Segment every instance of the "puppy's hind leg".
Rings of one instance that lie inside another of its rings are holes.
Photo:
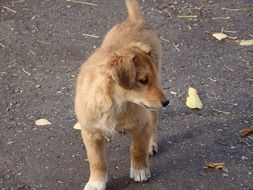
[[[154,111],[151,111],[152,128],[152,134],[149,146],[149,155],[151,156],[156,155],[158,151],[157,136],[157,121],[158,113]]]
[[[85,190],[104,190],[106,189],[107,177],[107,165],[105,155],[105,147],[104,145],[105,141],[104,137],[101,133],[97,132],[91,132],[86,129],[82,129],[82,136],[87,152],[90,168],[90,176],[89,180],[84,189]]]
[[[148,157],[149,144],[151,136],[151,127],[149,123],[147,126],[140,126],[136,127],[130,131],[129,132],[132,138],[131,153],[131,161],[130,176],[133,180],[137,182],[146,181],[151,177],[148,160],[149,156]]]

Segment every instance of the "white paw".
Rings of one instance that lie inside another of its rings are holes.
[[[85,186],[84,190],[105,190],[106,188],[106,180],[102,181],[89,181]]]
[[[131,168],[130,171],[130,178],[134,180],[136,182],[138,182],[147,181],[151,176],[150,170],[148,168],[146,169],[141,170],[137,170],[133,168]]]

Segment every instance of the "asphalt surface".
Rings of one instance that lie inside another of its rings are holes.
[[[160,35],[163,51],[162,84],[171,103],[167,109],[161,111],[159,118],[159,154],[150,159],[152,178],[148,182],[140,184],[132,182],[129,177],[129,139],[124,135],[115,135],[107,145],[109,165],[109,180],[107,189],[114,190],[124,189],[129,190],[141,189],[150,190],[253,190],[253,136],[239,138],[240,129],[253,125],[253,46],[244,47],[238,44],[238,40],[253,38],[253,0],[191,0],[187,1],[145,0],[141,5],[146,19]],[[60,0],[0,0],[0,7],[0,190],[82,190],[89,176],[88,163],[79,131],[72,128],[76,121],[74,110],[75,81],[80,65],[94,49],[98,47],[106,32],[115,24],[127,16],[123,0],[97,0],[87,1],[98,6]],[[184,106],[189,85],[196,88],[205,107],[201,110],[191,110]],[[228,171],[204,169],[205,160],[211,162],[224,162]],[[230,37],[220,42],[212,37],[212,33],[223,31]],[[51,126],[37,126],[33,123],[40,118],[48,119],[52,124]]]

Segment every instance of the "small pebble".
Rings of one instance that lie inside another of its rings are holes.
[[[14,143],[13,141],[10,141],[6,143],[8,144],[6,145],[10,145]]]

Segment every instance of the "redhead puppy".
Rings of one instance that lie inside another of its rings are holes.
[[[125,0],[128,11],[128,18],[122,22],[114,26],[106,35],[101,45],[85,62],[81,67],[77,82],[75,104],[75,109],[78,120],[82,128],[81,133],[87,152],[90,168],[90,177],[88,182],[85,187],[85,190],[105,190],[107,181],[107,165],[105,153],[105,135],[110,135],[116,131],[125,131],[132,137],[131,151],[130,149],[131,159],[130,177],[135,181],[139,182],[148,180],[151,176],[148,162],[149,154],[153,154],[157,152],[157,140],[156,136],[157,120],[157,110],[168,105],[169,101],[166,98],[160,85],[160,77],[161,49],[159,39],[151,27],[145,21],[139,9],[137,0]]]

